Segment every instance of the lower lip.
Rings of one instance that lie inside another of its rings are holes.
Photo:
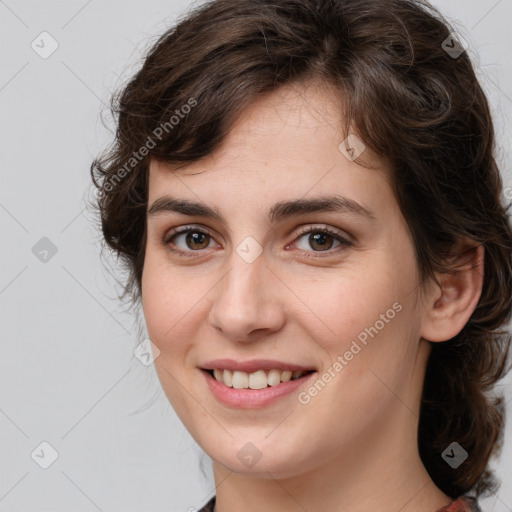
[[[213,395],[223,404],[231,407],[248,409],[265,406],[274,403],[280,398],[291,394],[317,373],[313,372],[297,379],[281,383],[275,386],[269,386],[263,389],[255,390],[249,388],[245,389],[238,389],[229,387],[218,381],[205,370],[201,370]]]

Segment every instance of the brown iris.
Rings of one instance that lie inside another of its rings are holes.
[[[331,242],[328,247],[321,247],[317,249],[320,250],[327,250],[331,248],[332,246],[332,241],[333,237],[330,235],[325,233],[317,232],[318,233],[314,233],[309,236],[309,244],[310,242],[312,248],[314,248],[319,245],[323,245],[326,243],[326,239],[330,238]]]

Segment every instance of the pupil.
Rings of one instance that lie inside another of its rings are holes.
[[[207,235],[206,235],[202,233],[196,233],[188,233],[187,238],[187,244],[192,247],[196,242],[200,245],[204,245],[204,238],[205,240]],[[203,244],[201,244],[200,239],[203,238]],[[205,247],[198,247],[200,248],[200,249]]]
[[[320,245],[324,245],[326,242],[326,238],[331,238],[330,235],[323,233],[318,233],[310,235],[310,241],[313,248],[315,246],[315,244]],[[320,250],[326,250],[330,248],[330,246],[326,248],[320,248]]]

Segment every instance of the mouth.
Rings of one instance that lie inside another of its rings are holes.
[[[237,370],[233,371],[228,369],[216,368],[212,369],[202,368],[201,370],[209,375],[218,382],[228,387],[236,389],[247,389],[256,390],[279,386],[280,384],[288,382],[302,379],[317,371],[313,369],[305,370],[285,370],[277,368],[265,370],[257,370],[251,373]]]

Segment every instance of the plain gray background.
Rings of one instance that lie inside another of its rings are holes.
[[[0,1],[0,107],[1,174],[0,203],[1,247],[0,300],[2,329],[2,356],[0,360],[0,512],[63,511],[183,512],[201,507],[215,491],[208,460],[181,424],[162,393],[153,366],[145,367],[133,356],[133,348],[146,337],[136,329],[135,317],[127,313],[114,297],[119,290],[105,265],[115,265],[115,260],[100,260],[100,239],[93,216],[85,206],[90,194],[89,162],[110,139],[98,116],[111,94],[141,63],[142,52],[191,4],[186,1],[147,0],[143,2],[114,0],[23,1]],[[457,26],[470,45],[469,52],[492,105],[496,126],[500,161],[507,184],[511,188],[512,82],[511,34],[512,0],[440,0],[434,2]],[[506,382],[509,418],[504,451],[497,467],[503,484],[498,495],[482,503],[484,512],[512,512],[512,396],[509,376]],[[53,448],[59,456],[46,470],[40,466],[50,462]],[[205,460],[206,478],[200,472],[200,458]],[[44,54],[59,45],[50,56]]]

